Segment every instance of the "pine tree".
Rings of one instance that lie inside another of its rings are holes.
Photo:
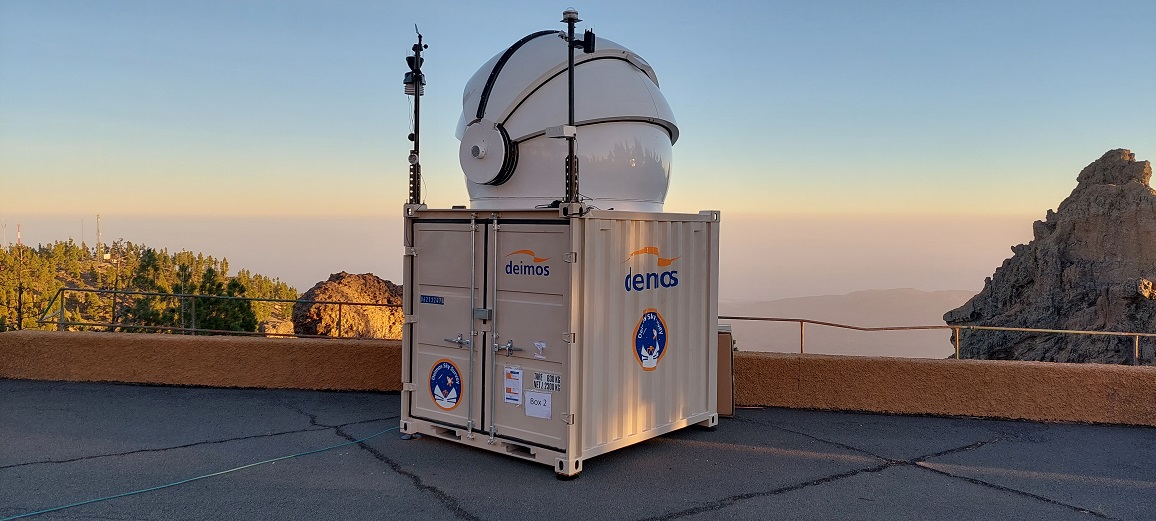
[[[188,251],[172,253],[118,239],[104,249],[112,258],[105,260],[102,252],[70,240],[35,247],[12,245],[0,251],[0,330],[21,328],[55,329],[56,323],[39,324],[37,320],[45,312],[54,313],[60,310],[59,292],[60,288],[118,290],[115,294],[73,291],[65,291],[64,319],[82,322],[107,322],[113,319],[114,300],[116,320],[126,331],[146,331],[141,326],[155,326],[163,328],[208,327],[199,322],[204,319],[224,330],[255,331],[258,323],[269,318],[278,307],[267,303],[254,303],[226,298],[194,300],[180,295],[205,295],[284,299],[293,300],[299,297],[297,291],[280,280],[242,270],[234,277],[228,277],[228,261]],[[211,267],[213,273],[206,284],[205,275]],[[138,295],[132,292],[159,293],[155,295]],[[199,309],[194,317],[193,306]]]
[[[258,323],[251,302],[237,298],[218,298],[196,297],[196,311],[198,328],[211,330],[234,331],[256,331]],[[224,297],[243,297],[247,288],[237,279],[225,283],[221,275],[212,265],[205,269],[198,291],[200,295]]]

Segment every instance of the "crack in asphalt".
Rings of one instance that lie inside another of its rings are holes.
[[[165,447],[141,449],[123,452],[109,453],[54,460],[41,460],[0,466],[1,470],[33,465],[69,463],[102,458],[122,456],[153,452],[161,452],[203,445],[219,444],[250,439],[280,436],[305,432],[323,431],[325,428],[310,428],[272,433],[246,436],[223,439],[202,441],[179,445]]]
[[[390,458],[380,451],[360,441],[357,446],[366,451],[377,460],[387,465],[394,472],[409,479],[418,490],[430,493],[438,501],[451,511],[457,518],[474,521],[481,521],[481,519],[468,511],[460,505],[457,499],[439,488],[426,484],[419,474],[404,469],[402,465]],[[359,439],[346,432],[344,428],[358,423],[352,423],[335,426],[330,426],[319,422],[317,415],[295,405],[287,405],[288,408],[308,418],[311,426],[333,428],[338,436],[352,442]],[[395,415],[389,419],[400,417]]]
[[[285,407],[299,414],[308,417],[310,426],[330,428],[337,428],[337,426],[319,424],[317,415],[309,412],[295,405],[286,405]]]
[[[339,429],[347,426],[384,421],[398,418],[398,415],[393,417],[379,418],[365,420],[332,426],[311,423],[311,428],[301,429],[212,440],[208,440],[172,446],[153,448],[140,449],[129,451],[84,456],[66,459],[33,461],[0,466],[0,470],[36,465],[51,464],[62,464],[103,458],[125,456],[145,453],[162,452],[205,445],[221,444],[252,439],[267,438],[309,432],[316,432]]]
[[[966,476],[953,474],[949,472],[922,465],[922,461],[913,464],[916,467],[951,478],[963,480],[974,484],[1008,493],[1038,500],[1050,504],[1066,508],[1084,514],[1088,514],[1102,519],[1119,520],[1105,514],[1085,508],[1055,500],[1044,496],[997,484]]]
[[[439,502],[449,509],[456,518],[472,521],[481,521],[483,519],[471,513],[461,506],[456,498],[437,487],[425,483],[421,476],[405,469],[402,465],[366,443],[362,442],[357,445],[371,454],[374,458],[390,467],[396,473],[409,479],[417,489],[430,493]],[[335,429],[337,435],[352,442],[359,439],[346,432],[340,426]]]
[[[805,437],[819,442],[836,446],[851,451],[860,453],[885,461],[894,462],[895,460],[874,453],[870,451],[842,443],[824,439],[807,433],[787,428],[773,423],[750,420],[743,420],[735,418],[741,422],[764,426]]]
[[[1003,435],[962,446],[922,455],[906,460],[893,459],[880,456],[869,451],[802,432],[767,423],[744,420],[748,423],[753,423],[792,433],[820,442],[874,457],[884,462],[878,465],[856,469],[766,491],[744,493],[725,497],[713,502],[686,509],[645,518],[637,521],[660,521],[681,518],[703,513],[721,510],[740,502],[756,498],[774,496],[837,481],[865,473],[880,472],[889,468],[904,466],[926,470],[951,478],[958,479],[995,490],[1037,500],[1103,519],[1115,519],[1104,514],[1028,492],[928,467],[924,464],[927,460],[948,455],[972,451],[1004,440]]]
[[[737,503],[754,498],[774,496],[814,486],[832,482],[864,473],[880,472],[897,464],[889,462],[885,462],[876,466],[857,469],[782,487],[768,491],[746,493],[729,496],[708,504],[668,513],[653,517],[644,518],[637,521],[660,521],[685,517],[702,513],[721,510]]]

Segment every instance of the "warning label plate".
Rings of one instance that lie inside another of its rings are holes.
[[[555,392],[560,392],[562,389],[562,380],[560,375],[540,372],[533,372],[533,389],[538,391]]]

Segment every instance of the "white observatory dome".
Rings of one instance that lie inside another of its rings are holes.
[[[545,137],[546,128],[568,124],[567,42],[562,31],[542,31],[524,37],[483,65],[465,86],[462,112],[455,135],[461,142],[459,155],[473,209],[527,209],[564,199],[567,140]],[[660,212],[668,189],[672,148],[679,135],[674,116],[659,88],[657,77],[648,63],[635,53],[611,41],[597,37],[594,53],[575,52],[575,118],[581,201],[601,209]]]

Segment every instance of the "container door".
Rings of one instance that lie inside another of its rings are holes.
[[[480,299],[482,255],[481,232],[475,232],[472,225],[467,221],[463,223],[414,223],[413,243],[416,253],[414,260],[414,350],[411,363],[412,379],[416,387],[412,394],[409,414],[414,417],[463,428],[476,427],[481,409],[481,347],[477,338],[472,298]]]
[[[565,381],[569,344],[563,339],[568,327],[570,270],[572,265],[566,258],[570,248],[570,228],[565,220],[547,224],[501,224],[490,230],[490,254],[488,272],[488,302],[492,302],[493,313],[487,350],[489,379],[486,416],[487,426],[499,437],[560,450],[566,447],[567,425],[565,421],[572,382]]]

